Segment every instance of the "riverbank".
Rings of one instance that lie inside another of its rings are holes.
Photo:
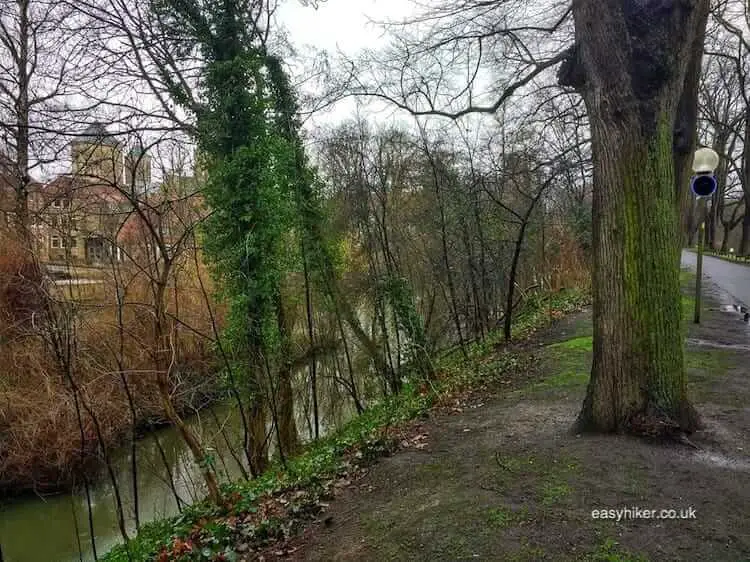
[[[263,552],[264,560],[353,562],[461,560],[624,562],[716,560],[731,562],[750,559],[750,525],[747,520],[747,505],[750,500],[750,458],[745,437],[750,429],[750,388],[747,383],[750,331],[741,316],[727,307],[729,295],[707,282],[701,325],[692,324],[690,298],[683,300],[687,337],[685,358],[689,395],[702,417],[704,427],[689,437],[694,445],[657,443],[625,435],[577,435],[569,432],[585,393],[592,356],[592,330],[590,314],[574,315],[555,327],[534,351],[540,380],[513,392],[488,393],[455,415],[437,415],[421,428],[421,446],[380,462],[355,488],[340,494],[324,516],[301,537]],[[695,277],[683,274],[683,290],[688,292]]]
[[[90,392],[86,399],[95,403],[96,424],[92,423],[92,416],[79,398],[82,424],[78,423],[73,415],[76,409],[73,398],[61,386],[57,394],[57,409],[50,412],[49,419],[36,420],[36,429],[32,436],[21,439],[16,433],[24,431],[28,424],[13,425],[9,420],[0,438],[0,502],[34,496],[45,496],[69,493],[84,481],[94,482],[106,477],[106,460],[103,450],[108,458],[134,439],[142,440],[155,431],[172,425],[163,416],[160,405],[147,397],[156,395],[155,385],[138,382],[136,401],[136,424],[133,430],[125,393],[118,393],[116,389]],[[227,397],[228,393],[222,391],[218,376],[210,376],[207,371],[181,378],[182,391],[175,395],[175,406],[180,415],[189,416],[201,411]]]
[[[224,486],[226,504],[218,508],[202,501],[184,510],[180,516],[151,523],[142,527],[138,536],[127,544],[116,547],[103,559],[116,562],[128,560],[231,560],[265,547],[270,543],[293,536],[322,510],[337,490],[351,485],[379,458],[390,455],[398,448],[420,448],[420,420],[432,409],[460,409],[462,401],[472,392],[494,386],[506,389],[527,383],[527,356],[522,351],[536,331],[584,305],[587,298],[579,292],[567,291],[551,295],[531,297],[516,319],[514,333],[515,343],[509,346],[501,344],[499,333],[494,333],[482,342],[469,346],[465,359],[458,349],[436,359],[438,377],[431,385],[408,383],[402,393],[370,408],[332,435],[312,445],[301,455],[283,465],[277,461],[260,479]]]
[[[700,325],[692,324],[690,299],[684,300],[688,391],[703,419],[704,427],[689,437],[694,446],[658,443],[625,435],[579,435],[569,432],[585,393],[592,356],[591,314],[574,314],[555,326],[530,352],[534,354],[536,376],[519,390],[478,394],[457,412],[439,413],[420,426],[420,445],[383,460],[353,486],[347,487],[302,536],[261,552],[264,560],[355,562],[461,560],[624,562],[716,560],[731,562],[750,559],[750,527],[746,515],[750,461],[745,437],[750,429],[750,388],[747,383],[750,331],[741,316],[726,307],[728,295],[706,282],[703,318]],[[686,290],[690,287],[690,275],[683,275]],[[239,556],[236,560],[261,559]]]

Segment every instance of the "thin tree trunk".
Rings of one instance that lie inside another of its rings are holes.
[[[196,275],[204,302],[211,322],[212,331],[216,345],[229,378],[230,391],[237,404],[243,429],[243,451],[249,467],[253,465],[253,461],[250,454],[250,447],[249,443],[250,435],[248,419],[235,377],[234,369],[228,357],[221,340],[221,335],[218,328],[215,315],[211,306],[211,302],[200,271],[200,261],[198,255],[198,249],[194,243],[193,252],[193,259],[195,267]],[[245,470],[243,466],[243,474],[245,474]]]
[[[169,378],[174,359],[173,352],[166,329],[166,317],[164,307],[164,301],[168,276],[169,266],[165,255],[164,269],[159,279],[155,281],[154,294],[155,317],[154,322],[154,340],[157,347],[154,354],[157,386],[162,407],[167,418],[176,428],[191,452],[194,460],[199,467],[208,491],[209,497],[212,502],[218,505],[222,499],[214,469],[209,462],[208,455],[194,432],[185,422],[175,409],[172,399]]]
[[[105,466],[111,483],[114,496],[118,527],[123,540],[127,544],[129,538],[126,528],[124,510],[119,485],[111,460],[108,448],[98,418],[93,410],[80,393],[80,389],[74,381],[71,371],[68,371],[67,375],[73,394],[80,397],[79,401],[88,415],[92,422]],[[127,550],[129,559],[130,557],[129,549]]]
[[[282,355],[279,368],[277,372],[278,376],[277,407],[277,427],[280,449],[283,458],[287,458],[296,454],[299,450],[299,438],[294,415],[294,399],[292,385],[292,374],[289,344],[291,336],[291,328],[288,324],[281,299],[278,298],[278,322],[281,341],[284,342]],[[314,352],[311,359],[315,360]]]
[[[227,449],[239,468],[241,474],[244,479],[248,479],[249,475],[244,466],[241,458],[237,453],[232,445],[224,427],[214,409],[215,408],[209,406],[207,409],[215,423],[221,434]],[[227,477],[231,482],[231,477],[222,458],[222,462],[224,466]]]
[[[178,494],[173,475],[172,470],[163,447],[153,426],[149,422],[149,432],[155,443],[166,472],[169,486],[175,499],[178,512],[182,512],[183,501]]]
[[[124,301],[123,303],[124,290],[120,282],[118,271],[114,261],[111,262],[113,277],[115,281],[117,326],[119,347],[117,351],[115,360],[117,365],[120,380],[126,395],[131,421],[130,451],[131,471],[131,478],[134,520],[136,532],[140,530],[140,500],[138,490],[137,440],[137,415],[135,401],[126,377],[124,365],[125,341],[125,329],[123,315]]]
[[[84,483],[84,488],[87,505],[87,511],[88,525],[93,557],[96,562],[98,559],[96,544],[96,538],[93,515],[93,506],[91,498],[90,485],[89,480],[84,468],[82,475]],[[81,444],[80,459],[83,466],[86,453],[86,441],[82,416],[81,413],[77,393],[73,393],[73,397],[77,420],[80,432],[80,440]]]
[[[354,371],[348,341],[340,314],[337,311],[336,315],[338,327],[341,335],[349,377],[351,385],[351,390],[352,398],[355,404],[358,414],[360,414],[365,410],[359,398],[356,383],[354,377]]]
[[[79,562],[83,562],[83,551],[82,544],[80,538],[80,529],[78,523],[77,514],[75,509],[74,496],[70,495],[70,501],[72,518],[76,540],[76,544],[78,552]],[[3,558],[2,553],[0,548],[0,562],[3,562]]]
[[[448,287],[449,301],[454,325],[462,354],[466,360],[468,357],[457,303],[456,290],[449,257],[447,234],[447,224],[445,212],[444,198],[440,186],[440,177],[438,171],[437,164],[431,151],[428,146],[424,131],[422,131],[423,143],[424,149],[429,160],[432,173],[433,184],[438,204],[440,223],[440,236],[443,264],[445,268],[446,279]]]
[[[29,0],[18,0],[19,31],[16,67],[17,73],[16,79],[18,88],[18,95],[15,101],[14,111],[16,120],[15,140],[16,166],[15,174],[16,186],[16,206],[15,210],[18,229],[27,251],[33,251],[33,239],[29,226],[28,206],[29,164],[29,120],[30,114],[29,85],[29,44],[32,39],[32,28],[29,13]]]
[[[312,303],[311,286],[309,274],[307,254],[303,240],[302,247],[303,257],[302,255],[305,290],[305,297],[308,337],[310,348],[313,349],[315,345],[314,328],[314,320]],[[317,378],[317,361],[314,355],[310,360],[309,368],[314,424],[314,436],[315,440],[319,439],[319,412],[318,401]]]
[[[536,195],[532,198],[526,211],[522,218],[517,238],[515,244],[508,284],[504,323],[504,338],[506,342],[510,341],[512,336],[512,315],[514,307],[514,297],[516,282],[517,272],[526,231],[531,215],[542,196],[547,186],[551,184],[551,179],[546,181],[544,185],[540,186]]]

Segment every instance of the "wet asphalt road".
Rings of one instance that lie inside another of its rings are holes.
[[[703,270],[704,278],[716,284],[725,292],[735,299],[735,304],[750,305],[750,265],[734,263],[721,259],[704,255],[703,262]],[[688,266],[694,271],[696,267],[696,255],[693,251],[683,250],[682,255],[682,266]]]

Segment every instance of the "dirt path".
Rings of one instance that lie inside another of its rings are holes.
[[[699,450],[677,445],[658,445],[627,437],[581,437],[568,432],[583,397],[591,358],[590,312],[566,319],[551,331],[544,345],[535,350],[537,381],[520,390],[473,397],[458,413],[436,415],[422,425],[427,445],[402,452],[375,465],[367,476],[345,490],[305,535],[278,551],[281,559],[330,561],[539,560],[750,560],[750,391],[750,331],[738,313],[720,311],[723,297],[714,286],[707,302],[708,310],[700,327],[691,326],[687,357],[692,395],[702,412],[706,428],[692,438]],[[656,520],[652,519],[593,520],[592,509],[633,508],[695,512],[695,519]]]

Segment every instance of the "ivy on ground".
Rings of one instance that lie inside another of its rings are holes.
[[[246,553],[262,549],[275,542],[293,536],[308,522],[319,515],[327,502],[334,497],[336,489],[358,478],[366,467],[384,456],[391,454],[406,442],[414,429],[408,424],[427,415],[431,407],[448,401],[458,393],[488,385],[494,380],[511,376],[516,369],[523,367],[521,353],[501,347],[502,331],[467,347],[468,362],[457,349],[435,358],[436,379],[432,385],[425,384],[420,377],[406,383],[400,393],[389,397],[352,420],[336,433],[310,445],[301,455],[287,460],[286,467],[277,462],[259,478],[223,486],[226,503],[220,507],[202,501],[189,507],[179,516],[146,524],[129,544],[117,546],[102,559],[107,562],[142,561],[231,561]],[[574,291],[532,296],[518,315],[515,333],[519,340],[526,339],[553,320],[588,303],[588,295]]]

